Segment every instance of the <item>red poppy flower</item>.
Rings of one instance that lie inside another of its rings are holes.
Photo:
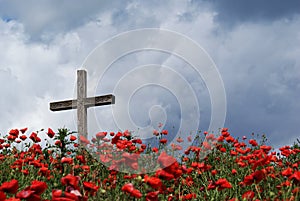
[[[141,192],[137,189],[135,189],[130,193],[131,195],[132,196],[136,198],[141,198],[142,196]]]
[[[174,175],[162,169],[160,169],[156,171],[156,176],[159,177],[160,177],[166,180],[171,180],[175,178]]]
[[[78,187],[79,179],[77,176],[74,176],[70,174],[69,174],[66,176],[61,178],[61,181],[62,185],[70,185],[77,188]]]
[[[77,155],[76,158],[78,160],[82,163],[85,164],[86,162],[85,157],[82,155]]]
[[[300,192],[300,187],[297,187],[293,189],[292,192],[294,194],[296,194]]]
[[[257,140],[251,139],[249,140],[249,144],[251,144],[253,146],[258,146],[258,143],[255,141]]]
[[[264,151],[266,153],[267,153],[273,148],[271,146],[263,145],[259,147],[261,148],[260,149]]]
[[[293,174],[293,172],[292,168],[289,167],[287,168],[281,172],[282,176],[289,176]]]
[[[217,139],[218,142],[223,142],[225,138],[223,136],[219,136]]]
[[[24,199],[32,201],[39,201],[41,200],[39,195],[35,194],[35,191],[33,191],[28,188],[25,189],[19,192],[16,196],[18,198]]]
[[[160,133],[156,130],[154,130],[153,133],[153,135],[158,136],[159,134]]]
[[[74,141],[78,138],[75,136],[71,135],[70,137],[70,141]]]
[[[160,143],[165,144],[167,143],[167,139],[164,138],[160,140]]]
[[[203,142],[203,147],[207,150],[211,150],[212,147],[211,147],[210,143],[209,143],[206,141]]]
[[[105,136],[106,138],[107,132],[100,132],[96,134],[96,138],[99,139],[103,139]]]
[[[73,163],[73,159],[71,158],[64,157],[61,159],[61,163],[73,164],[71,163]]]
[[[176,163],[176,159],[172,156],[168,155],[166,152],[162,152],[158,158],[157,160],[163,168],[168,166],[174,163],[175,161]]]
[[[87,172],[91,171],[90,170],[90,166],[86,165],[82,165],[84,166],[81,166],[82,170],[86,171]]]
[[[236,140],[231,136],[229,136],[224,139],[229,143],[234,142]]]
[[[159,191],[153,191],[155,192],[151,192],[147,193],[146,197],[146,201],[159,201],[158,197]]]
[[[41,142],[41,140],[37,135],[37,133],[33,132],[30,136],[29,138],[34,142],[36,143]]]
[[[207,190],[212,190],[216,188],[216,187],[215,183],[210,181],[210,183],[208,185]]]
[[[51,138],[53,138],[55,134],[53,130],[50,128],[48,128],[48,130],[47,135]]]
[[[137,198],[141,198],[142,196],[141,192],[138,190],[134,188],[132,183],[128,183],[124,185],[123,186],[121,189],[123,191],[130,194],[132,196]]]
[[[224,130],[221,132],[221,135],[225,138],[230,136],[230,133]]]
[[[85,144],[90,144],[89,140],[87,140],[84,136],[80,135],[80,141]]]
[[[14,141],[17,137],[18,136],[10,135],[6,138],[10,141]]]
[[[152,188],[157,189],[161,187],[162,186],[162,182],[159,178],[155,177],[150,177],[147,175],[145,175],[144,180],[147,184],[149,184]]]
[[[15,194],[18,190],[18,181],[14,179],[12,179],[12,180],[8,182],[4,182],[0,187],[0,191],[3,191],[9,193]]]
[[[32,190],[36,193],[35,194],[41,195],[47,188],[47,184],[44,182],[36,180],[35,180],[31,182],[30,190]]]
[[[67,192],[63,192],[62,190],[52,190],[52,201],[79,201],[79,199],[75,194]]]
[[[191,186],[194,184],[193,178],[190,176],[186,177],[188,178],[182,180],[182,183],[190,187]]]
[[[27,128],[20,129],[20,131],[23,135],[27,130],[28,128],[26,127]]]
[[[177,138],[176,142],[177,141],[179,143],[183,142],[184,141],[181,137]]]
[[[126,185],[125,183],[121,189],[122,191],[130,193],[132,190],[133,192],[134,187],[132,183],[127,183]]]
[[[223,178],[219,178],[221,179],[218,179],[215,183],[216,186],[217,184],[218,188],[219,191],[224,189],[227,188],[232,188],[232,185],[226,180],[228,179]]]
[[[28,175],[29,174],[29,170],[28,169],[24,169],[20,171],[25,175]]]
[[[21,135],[19,138],[24,141],[25,140],[27,139],[27,136],[25,135]]]
[[[245,176],[243,182],[243,183],[247,185],[251,185],[254,181],[253,175],[247,175],[249,176]]]
[[[132,141],[133,143],[142,144],[142,140],[140,139],[133,139]]]
[[[55,141],[55,145],[57,146],[61,146],[62,145],[60,140],[56,140],[58,141]]]
[[[256,171],[252,174],[254,179],[256,183],[258,183],[266,177],[266,172],[263,170],[258,170]]]
[[[50,174],[50,170],[46,167],[42,166],[39,170],[39,172],[38,172],[40,175],[47,176]]]
[[[255,195],[255,193],[253,191],[249,190],[250,191],[246,191],[242,196],[242,199],[249,200],[250,201],[251,199],[252,201]]]
[[[0,201],[4,201],[6,198],[6,196],[4,192],[0,191]]]
[[[300,182],[300,171],[295,171],[294,174],[289,177],[289,179],[293,179],[299,182]]]
[[[211,173],[212,175],[216,175],[217,174],[217,170],[212,170]]]
[[[95,183],[89,182],[83,182],[83,186],[85,190],[89,192],[93,195],[94,195],[99,188],[99,187],[94,184]]]
[[[9,131],[9,134],[14,136],[17,137],[18,137],[19,131],[18,129],[13,129]]]
[[[222,128],[222,132],[227,132],[228,130],[228,128]]]
[[[186,200],[191,200],[196,198],[198,196],[194,193],[190,193],[188,194],[187,194],[183,196],[182,196],[181,200],[185,201]]]
[[[168,135],[168,130],[162,130],[162,134],[164,135]]]

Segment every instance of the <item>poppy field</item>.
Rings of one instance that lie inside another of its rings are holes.
[[[4,135],[0,135],[0,201],[38,201],[42,200],[63,201],[110,200],[142,200],[151,201],[166,200],[170,201],[183,200],[226,200],[231,201],[274,200],[295,201],[300,200],[300,147],[299,141],[290,146],[282,146],[277,152],[268,144],[265,136],[245,136],[240,139],[230,134],[227,128],[221,128],[219,136],[206,132],[199,132],[195,140],[187,136],[175,139],[176,143],[169,143],[169,133],[165,130],[152,132],[157,143],[145,144],[132,133],[128,131],[120,132],[98,132],[93,138],[89,140],[65,128],[59,129],[56,133],[51,129],[29,132],[27,128],[23,129],[13,129]],[[185,141],[190,141],[191,145],[183,151],[181,144]]]

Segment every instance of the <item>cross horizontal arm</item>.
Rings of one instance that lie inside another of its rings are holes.
[[[88,107],[97,106],[114,104],[115,102],[115,96],[111,94],[108,95],[100,96],[85,98],[84,103],[85,106]],[[62,101],[54,102],[50,103],[50,110],[53,111],[60,111],[65,110],[76,109],[77,107],[77,100],[65,100],[67,101]]]

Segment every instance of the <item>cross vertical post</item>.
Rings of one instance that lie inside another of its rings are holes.
[[[87,97],[87,72],[84,70],[77,70],[77,99],[60,101],[54,102],[50,102],[50,110],[53,111],[60,111],[73,109],[77,109],[77,131],[79,136],[84,136],[86,139],[88,135],[87,128],[87,109],[90,107],[101,106],[115,104],[115,96],[111,94],[99,96],[91,97]]]
[[[87,75],[85,70],[78,70],[77,73],[77,112],[78,130],[78,134],[86,137],[87,135],[87,108],[85,105],[85,100],[87,96]]]

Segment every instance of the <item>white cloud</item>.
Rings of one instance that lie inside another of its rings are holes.
[[[1,17],[10,20],[10,19],[17,20],[23,24],[26,32],[29,34],[32,40],[51,40],[58,33],[66,33],[85,24],[96,17],[97,14],[106,10],[112,10],[122,8],[126,1],[118,2],[120,1],[114,1],[92,0],[88,2],[83,2],[79,0],[68,1],[52,0],[54,1],[45,0],[38,2],[31,0],[24,2],[14,0],[10,1],[1,1],[2,5],[0,9]]]
[[[32,129],[41,129],[37,126],[47,126],[47,123],[53,124],[53,122],[49,122],[48,103],[50,97],[56,98],[68,93],[65,87],[69,85],[70,89],[73,89],[74,76],[60,77],[61,69],[65,63],[61,63],[61,52],[60,48],[70,55],[70,51],[63,46],[48,46],[43,44],[33,43],[28,43],[26,35],[23,30],[22,25],[14,21],[8,23],[1,22],[1,31],[0,36],[1,40],[0,47],[1,54],[0,69],[0,73],[2,85],[0,89],[2,96],[0,105],[2,113],[1,117],[2,121],[2,125],[6,130],[13,127],[18,127],[31,126],[31,122],[35,122]],[[61,40],[61,44],[68,44],[68,40]],[[64,72],[68,68],[63,68]],[[68,63],[71,63],[69,59]],[[27,124],[25,123],[27,119]]]

